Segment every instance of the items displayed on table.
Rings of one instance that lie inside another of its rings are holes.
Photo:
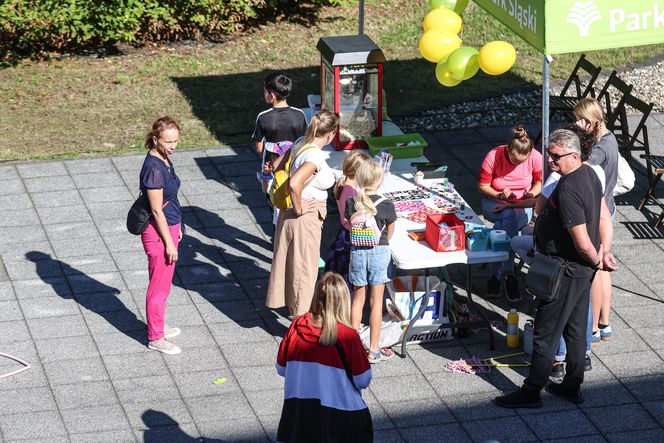
[[[454,213],[466,210],[466,203],[453,190],[453,185],[445,180],[448,183],[443,187],[433,185],[421,186],[416,189],[410,190],[398,191],[385,193],[384,196],[393,202],[398,216],[412,221],[418,223],[424,223],[428,214]],[[452,189],[451,193],[448,189]]]
[[[419,188],[418,189],[397,191],[384,193],[383,195],[388,199],[394,203],[395,202],[410,200],[420,200],[430,198],[430,194]]]
[[[425,224],[425,230],[409,230],[408,235],[415,241],[421,242],[426,240],[430,247],[438,252],[449,252],[467,249],[472,252],[491,250],[495,252],[501,252],[508,251],[511,240],[504,231],[497,232],[486,227],[478,221],[471,211],[466,211],[466,203],[455,191],[454,185],[445,177],[439,181],[429,182],[424,185],[419,185],[416,189],[388,192],[382,195],[392,201],[398,216],[419,224]],[[430,219],[439,221],[432,222]]]
[[[374,156],[375,159],[383,169],[384,174],[389,174],[393,158],[392,154],[391,154],[386,150],[382,150],[380,153]]]
[[[448,168],[446,165],[442,165],[432,170],[427,169],[422,171],[424,179],[445,179],[446,185],[447,183],[446,173]]]
[[[465,249],[465,224],[456,215],[444,213],[445,214],[428,214],[426,220],[425,238],[430,247],[437,252],[449,252],[463,250]]]
[[[404,217],[416,223],[423,224],[426,222],[427,215],[432,214],[439,214],[443,212],[436,209],[428,208],[425,209],[419,210],[415,212],[408,213]]]
[[[427,207],[422,200],[406,200],[404,201],[399,201],[393,202],[397,214],[401,213],[405,213],[416,212],[421,210],[425,210]]]

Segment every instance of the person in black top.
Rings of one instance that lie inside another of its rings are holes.
[[[272,176],[274,160],[289,150],[294,142],[299,138],[304,136],[307,128],[306,118],[304,112],[297,108],[289,106],[287,99],[292,89],[292,80],[282,73],[274,73],[265,77],[264,84],[264,100],[273,107],[258,114],[252,139],[254,140],[257,153],[261,156],[261,166],[257,176],[262,185],[262,190],[267,193]],[[278,215],[276,210],[274,218],[275,224]]]
[[[586,331],[590,289],[593,277],[598,269],[612,271],[616,269],[616,262],[610,250],[613,234],[610,214],[603,198],[601,183],[593,170],[582,162],[579,139],[572,131],[562,129],[553,132],[549,139],[548,160],[558,165],[562,177],[535,224],[535,239],[538,252],[552,256],[560,257],[568,261],[568,267],[562,282],[561,294],[551,302],[539,302],[535,320],[533,351],[530,371],[521,388],[514,392],[496,398],[495,402],[498,406],[510,408],[535,408],[541,406],[540,393],[545,386],[552,366],[559,339],[562,333],[567,343],[567,372],[561,384],[550,384],[546,390],[575,403],[583,402],[580,387],[583,381],[586,343]]]

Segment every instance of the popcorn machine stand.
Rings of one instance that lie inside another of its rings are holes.
[[[340,118],[340,128],[334,139],[333,145],[338,150],[347,150],[367,147],[365,137],[382,136],[383,104],[383,64],[386,60],[382,50],[366,35],[324,37],[320,38],[317,47],[321,55],[320,79],[321,97],[321,108],[336,112]]]

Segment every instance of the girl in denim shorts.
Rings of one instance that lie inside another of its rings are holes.
[[[370,335],[370,348],[367,354],[369,362],[373,364],[394,357],[393,351],[388,348],[379,349],[378,345],[382,323],[383,299],[385,283],[391,280],[391,255],[389,245],[389,240],[392,236],[396,219],[396,212],[392,202],[384,199],[376,193],[383,179],[383,170],[377,162],[369,160],[359,167],[354,176],[359,189],[356,196],[347,200],[345,214],[349,221],[353,213],[360,210],[372,212],[380,233],[379,245],[366,247],[351,246],[349,277],[350,282],[354,287],[354,294],[351,307],[351,324],[354,328],[359,330],[363,310],[366,298],[367,286],[370,286],[370,315],[369,319]],[[377,205],[374,203],[381,200]]]

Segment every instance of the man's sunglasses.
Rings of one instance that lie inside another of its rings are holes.
[[[557,162],[558,161],[562,158],[572,154],[575,154],[575,152],[571,152],[564,154],[559,154],[548,151],[548,155],[555,161]]]

